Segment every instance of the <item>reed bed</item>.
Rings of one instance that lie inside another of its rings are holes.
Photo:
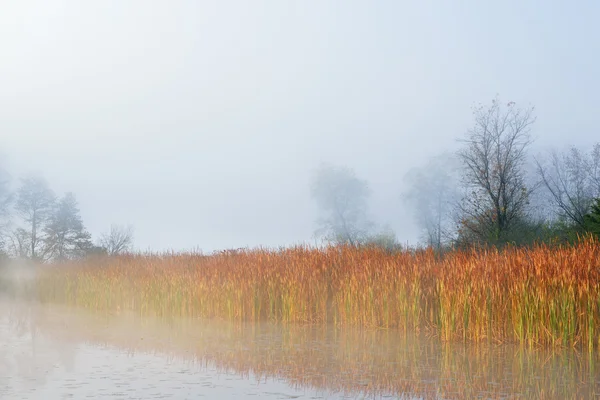
[[[40,267],[35,287],[39,300],[75,305],[98,311],[132,311],[142,316],[222,318],[230,321],[326,324],[403,330],[430,334],[445,340],[515,342],[529,345],[586,347],[591,351],[600,347],[600,242],[588,237],[573,246],[560,247],[541,244],[531,248],[476,249],[450,252],[439,258],[431,251],[390,253],[378,248],[333,247],[320,249],[298,247],[279,250],[249,250],[208,256],[193,254],[133,255]]]

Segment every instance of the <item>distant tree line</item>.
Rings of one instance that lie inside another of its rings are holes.
[[[527,245],[538,242],[568,244],[585,234],[600,236],[600,142],[587,149],[580,149],[573,146],[565,151],[553,151],[533,158],[530,153],[534,141],[530,133],[536,121],[533,107],[518,107],[514,102],[502,103],[497,96],[489,105],[480,105],[473,108],[474,124],[459,141],[461,146],[457,152],[440,155],[432,159],[424,166],[410,171],[405,177],[404,203],[415,211],[415,219],[422,231],[422,244],[437,250],[478,245]],[[318,222],[317,236],[330,243],[354,245],[377,245],[389,248],[399,248],[394,233],[389,228],[378,233],[367,214],[370,191],[367,182],[358,178],[351,168],[322,165],[313,176],[311,195],[316,202],[322,215]]]
[[[69,192],[58,198],[42,176],[28,176],[21,179],[18,187],[14,192],[11,190],[9,177],[6,171],[0,169],[0,260],[15,259],[27,259],[37,262],[56,262],[84,258],[91,255],[115,255],[131,250],[133,235],[133,228],[113,225],[108,233],[101,234],[95,244],[92,240],[92,236],[85,228],[75,195]]]
[[[532,157],[530,153],[534,141],[530,133],[536,121],[533,107],[518,107],[514,102],[502,103],[497,96],[489,105],[480,105],[473,108],[473,125],[459,141],[461,145],[457,152],[435,156],[425,165],[405,175],[404,203],[413,209],[416,221],[421,230],[422,245],[438,250],[477,245],[527,245],[537,242],[568,244],[585,234],[600,236],[600,142],[587,149],[571,148]],[[81,258],[94,254],[115,255],[132,250],[133,228],[114,225],[94,243],[82,220],[75,195],[69,192],[58,198],[42,177],[32,176],[21,179],[19,187],[12,192],[7,172],[0,170],[0,259],[13,258],[29,259],[39,262],[58,261]],[[402,248],[393,230],[387,225],[377,226],[369,215],[368,206],[371,190],[367,181],[359,178],[350,167],[321,164],[313,176],[309,191],[320,212],[315,236],[328,243],[356,246],[375,246],[394,251]]]

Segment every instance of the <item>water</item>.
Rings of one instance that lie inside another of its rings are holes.
[[[445,344],[421,335],[408,335],[395,331],[373,331],[354,329],[337,330],[330,327],[285,327],[275,324],[238,325],[222,322],[184,319],[164,320],[127,314],[113,315],[94,315],[78,309],[58,306],[0,300],[0,399],[83,399],[87,398],[128,399],[213,399],[264,398],[268,399],[383,398],[518,398],[578,399],[600,398],[600,375],[597,371],[598,357],[572,350],[538,350],[506,345]]]

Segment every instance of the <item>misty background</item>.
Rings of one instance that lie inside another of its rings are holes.
[[[373,190],[368,209],[377,223],[391,225],[401,243],[415,243],[420,235],[412,212],[401,202],[405,175],[438,154],[459,148],[458,140],[472,125],[471,107],[475,103],[488,103],[498,92],[503,100],[536,107],[535,152],[551,147],[586,146],[598,138],[600,28],[596,24],[600,3],[589,0],[571,4],[545,1],[462,2],[340,1],[317,2],[235,1],[109,1],[12,1],[0,4],[0,155],[15,187],[23,174],[42,173],[56,193],[75,192],[86,228],[95,236],[115,223],[133,224],[137,249],[213,249],[252,246],[279,246],[312,241],[317,210],[309,191],[311,175],[321,161],[351,167]]]

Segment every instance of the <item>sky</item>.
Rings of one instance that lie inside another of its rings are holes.
[[[391,225],[402,243],[416,243],[419,233],[411,211],[401,200],[405,175],[438,154],[457,149],[459,139],[472,125],[471,106],[489,102],[497,93],[503,101],[535,106],[537,119],[532,132],[539,150],[570,145],[587,146],[599,139],[600,43],[600,2],[518,1],[301,1],[146,1],[4,0],[0,5],[0,153],[15,183],[24,174],[42,173],[57,194],[75,192],[86,226],[95,237],[115,223],[135,226],[135,246],[141,250],[215,249],[312,243],[317,211],[309,190],[311,175],[321,162],[352,167],[373,189],[369,212],[377,223]]]

